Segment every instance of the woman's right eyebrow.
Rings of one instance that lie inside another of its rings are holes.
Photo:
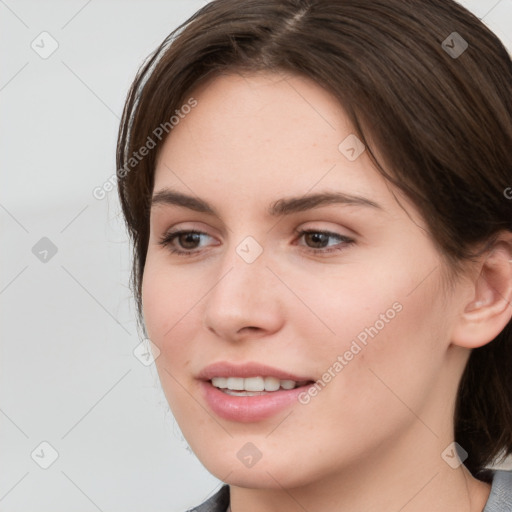
[[[167,188],[163,188],[153,194],[151,202],[151,208],[160,205],[175,205],[190,209],[201,213],[205,213],[218,216],[217,211],[206,202],[196,197],[188,195]]]
[[[276,217],[280,217],[317,208],[334,204],[369,207],[374,209],[384,211],[384,208],[374,201],[365,197],[339,192],[326,191],[318,193],[295,197],[283,198],[276,201],[271,204],[267,211],[270,216]],[[153,195],[151,203],[151,207],[159,205],[174,205],[190,209],[199,212],[219,217],[218,211],[205,201],[197,197],[192,196],[167,188],[162,188]]]

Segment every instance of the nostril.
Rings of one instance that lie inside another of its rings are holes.
[[[238,332],[243,332],[245,330],[257,331],[261,329],[260,328],[252,326],[249,326],[241,328]]]

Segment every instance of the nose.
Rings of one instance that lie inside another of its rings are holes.
[[[224,259],[210,292],[206,295],[203,313],[203,326],[218,337],[230,341],[239,341],[246,338],[257,338],[269,335],[279,330],[283,323],[283,306],[281,302],[279,281],[268,267],[268,260],[265,251],[254,261],[248,262],[233,249]]]

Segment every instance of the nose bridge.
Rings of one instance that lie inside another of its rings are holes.
[[[240,306],[246,305],[251,300],[254,304],[258,300],[263,284],[269,277],[265,274],[272,275],[266,267],[267,260],[265,252],[262,245],[257,242],[253,237],[246,237],[242,242],[230,249],[224,258],[219,277],[220,279],[214,287],[211,296],[215,295],[216,302],[226,302],[232,306],[237,303]]]
[[[248,236],[226,253],[223,260],[217,280],[206,299],[206,305],[204,313],[204,320],[206,327],[224,337],[232,337],[245,327],[259,328],[265,330],[274,330],[279,323],[279,309],[273,287],[269,280],[276,277],[267,268],[268,256],[262,245],[255,238]]]

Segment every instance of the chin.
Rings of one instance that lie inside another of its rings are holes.
[[[234,441],[232,445],[236,445],[236,449],[221,449],[210,451],[200,448],[194,451],[205,468],[214,476],[225,483],[239,487],[259,489],[276,489],[300,487],[309,483],[314,480],[314,476],[301,470],[307,469],[300,464],[294,465],[291,459],[274,451],[269,455],[262,454],[260,459],[255,462],[249,459],[244,463],[245,453],[249,453],[250,449],[246,448],[246,452],[242,451],[239,446],[244,446],[251,441]],[[292,466],[294,471],[289,471]]]

